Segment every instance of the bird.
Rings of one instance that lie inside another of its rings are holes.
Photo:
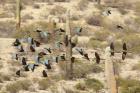
[[[111,14],[111,10],[108,10],[107,13],[110,14]]]
[[[22,65],[27,65],[26,60],[26,58],[24,56],[22,59]]]
[[[123,27],[119,25],[117,25],[118,30],[119,29],[123,29]]]
[[[47,73],[44,69],[42,72],[43,76],[44,77],[48,77]]]
[[[31,44],[30,48],[31,52],[35,52],[35,49]]]
[[[75,60],[75,57],[72,57],[71,60],[73,64]]]
[[[48,68],[46,69],[51,69],[52,68],[50,63],[48,61],[48,64],[45,63],[45,66]]]
[[[125,60],[127,53],[127,47],[126,43],[123,43],[123,51],[122,56],[122,60]]]
[[[96,63],[99,64],[101,59],[100,58],[99,54],[96,52],[95,53]]]
[[[18,54],[15,54],[15,59],[18,60],[19,58],[18,59]]]
[[[52,53],[51,48],[44,48],[50,53]]]
[[[84,54],[85,59],[90,60],[87,53]]]
[[[60,32],[66,32],[64,29],[60,28],[60,30],[59,28]]]
[[[83,56],[84,54],[83,49],[80,49],[76,48],[76,49],[80,54],[81,55]]]
[[[39,41],[35,40],[34,41],[35,44],[38,48],[41,44]]]
[[[24,52],[23,46],[21,44],[19,52]]]
[[[58,55],[55,59],[56,63],[58,63]]]
[[[44,52],[39,52],[38,55],[39,57],[43,57],[44,55],[48,55]]]
[[[69,40],[68,39],[68,35],[66,35],[64,40],[65,46],[68,46]]]
[[[13,46],[18,46],[22,43],[18,40],[20,39],[16,39],[14,43],[13,42]]]
[[[26,65],[25,67],[24,65],[24,70],[26,71],[30,71],[28,66],[30,65]]]
[[[64,54],[60,56],[63,61],[65,61],[66,60],[65,55],[66,54]]]
[[[16,75],[20,77],[20,71],[19,69],[16,73]]]
[[[39,30],[36,30],[36,32],[40,32],[39,33],[43,31]]]
[[[114,49],[114,43],[113,42],[110,44],[111,56],[114,56],[114,51],[115,47]]]

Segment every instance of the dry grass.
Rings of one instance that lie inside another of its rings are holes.
[[[65,8],[61,6],[57,5],[52,9],[50,10],[50,14],[53,15],[61,15],[65,13],[66,13],[66,8]]]
[[[94,26],[102,26],[103,20],[102,22],[103,19],[101,15],[91,15],[89,16],[85,19],[87,23],[88,24]]]
[[[29,90],[29,88],[31,85],[31,81],[27,79],[22,80],[18,81],[17,81],[13,83],[9,84],[6,86],[6,90],[10,93],[17,93],[21,90]]]
[[[80,0],[77,5],[77,9],[80,10],[85,10],[87,7],[89,3],[88,0]]]
[[[51,80],[46,78],[47,79],[43,79],[39,80],[38,85],[39,83],[39,89],[41,90],[45,90],[49,88],[53,83]]]

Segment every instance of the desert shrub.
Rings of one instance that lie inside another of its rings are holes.
[[[23,18],[20,19],[24,20],[28,20],[28,19],[32,20],[33,18],[34,17],[28,14],[25,15],[21,17]]]
[[[58,5],[56,6],[50,10],[50,14],[55,15],[61,15],[65,13],[66,12],[66,8],[65,8],[61,6]]]
[[[123,8],[118,8],[118,11],[123,15],[127,14],[129,12],[127,11]]]
[[[34,4],[33,7],[33,8],[38,9],[40,9],[40,6],[38,4]]]
[[[0,36],[3,37],[12,37],[12,35],[15,30],[15,22],[13,21],[7,21],[5,22],[0,22]]]
[[[107,44],[108,43],[102,43],[102,42],[98,40],[90,39],[89,43],[88,41],[88,46],[92,48],[105,48]]]
[[[103,68],[98,65],[94,64],[96,65],[93,65],[92,72],[94,73],[98,73],[103,72]]]
[[[136,64],[132,67],[132,70],[138,70],[139,72],[140,68],[140,62]]]
[[[102,20],[103,20],[102,16],[98,15],[91,15],[89,16],[85,19],[87,23],[88,24],[94,26],[102,26]]]
[[[120,87],[120,89],[121,93],[139,93],[140,91],[140,81],[132,79],[128,79],[118,78],[117,82],[119,87]]]
[[[86,88],[86,87],[85,83],[80,83],[82,82],[79,83],[75,85],[76,89],[81,90],[85,90]]]
[[[11,83],[7,85],[6,86],[6,90],[10,93],[17,93],[21,90],[29,90],[29,88],[31,85],[31,81],[26,79],[18,81],[17,81],[13,83]]]
[[[71,0],[55,0],[55,2],[66,2]]]
[[[7,74],[9,75],[2,73],[0,73],[0,82],[3,83],[5,81],[10,81],[11,80],[11,76],[13,75]]]
[[[86,9],[86,8],[88,5],[89,4],[88,0],[80,0],[77,5],[78,10],[82,10]]]
[[[39,89],[41,90],[45,90],[51,86],[53,84],[51,80],[47,79],[41,79],[41,81],[40,79],[38,83],[39,85]]]
[[[105,87],[104,86],[99,80],[98,80],[93,78],[91,79],[86,79],[85,81],[86,87],[92,89],[97,92]]]
[[[80,92],[79,91],[67,88],[64,88],[65,92],[66,93],[82,93]]]
[[[35,32],[38,28],[42,30],[43,31],[50,31],[54,28],[53,25],[48,23],[44,21],[38,21],[40,22],[36,22],[25,26],[20,29],[22,30],[14,33],[14,37],[18,38],[29,37],[30,36],[36,39],[40,38],[39,37],[38,33]]]

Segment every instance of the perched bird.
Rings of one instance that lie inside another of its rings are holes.
[[[65,54],[61,55],[60,57],[64,62],[66,60],[65,55]]]
[[[83,56],[84,54],[83,49],[80,49],[76,48],[76,49],[80,54],[81,55]]]
[[[25,61],[27,61],[25,57],[22,57],[22,65],[27,65],[27,62]]]
[[[19,51],[20,52],[24,52],[23,46],[21,44]]]
[[[107,13],[110,14],[111,14],[111,10],[108,10]]]
[[[44,48],[50,53],[52,53],[51,48]]]
[[[101,59],[100,58],[99,54],[96,52],[95,53],[96,63],[99,64]]]
[[[16,75],[20,77],[20,71],[19,69],[16,73]]]
[[[69,40],[68,41],[68,36],[66,35],[64,40],[65,46],[68,46]]]
[[[123,51],[122,56],[122,60],[125,60],[127,53],[127,46],[125,42],[123,45]]]
[[[47,73],[44,69],[42,72],[43,76],[44,77],[48,77]]]
[[[26,71],[30,71],[28,66],[30,65],[26,65],[25,67],[24,65],[24,70]]]
[[[44,55],[48,55],[44,52],[42,52],[38,53],[39,58],[40,57],[43,57]]]
[[[35,52],[35,49],[31,44],[30,48],[31,52]]]
[[[64,29],[60,28],[60,30],[59,28],[60,32],[66,32]]]
[[[84,57],[88,60],[90,60],[88,54],[86,53],[85,52]]]
[[[18,40],[20,39],[16,39],[14,43],[13,42],[13,46],[18,46],[22,43]]]
[[[58,55],[55,59],[56,63],[58,63]]]
[[[38,47],[42,44],[38,41],[34,40],[35,45]]]
[[[71,60],[73,64],[75,60],[75,57],[72,57]]]
[[[110,53],[111,51],[111,56],[114,56],[114,51],[115,47],[114,49],[114,45],[113,41],[110,45],[110,51],[111,49]]]
[[[117,29],[123,29],[123,27],[119,25],[117,25]]]

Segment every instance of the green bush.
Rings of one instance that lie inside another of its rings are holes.
[[[86,79],[85,81],[86,87],[92,89],[97,92],[105,87],[104,86],[99,80],[92,78],[94,79]]]

